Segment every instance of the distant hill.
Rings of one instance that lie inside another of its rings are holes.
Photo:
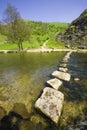
[[[68,27],[69,24],[68,23],[56,22],[44,22],[38,21],[24,20],[28,25],[30,29],[30,33],[29,34],[30,40],[28,41],[24,41],[23,46],[25,48],[38,48],[42,47],[42,46],[47,40],[50,42],[47,42],[46,46],[50,48],[54,47],[57,48],[61,47],[65,47],[65,44],[60,42],[57,42],[55,39],[55,38],[57,34],[58,33],[64,30]],[[8,26],[10,25],[5,25],[2,23],[0,23],[0,41],[2,44],[2,40],[4,44],[4,41],[7,41],[10,47],[10,44],[7,38],[8,32]],[[0,49],[3,48],[4,50],[4,45],[0,45]],[[15,48],[13,47],[13,49],[17,49]]]
[[[57,35],[57,41],[61,41],[65,43],[66,43],[67,46],[76,47],[87,46],[87,9],[85,9],[80,16],[71,23],[66,30],[62,32]]]
[[[59,32],[65,30],[68,26],[68,24],[67,23],[53,22],[45,22],[35,21],[31,21],[27,20],[29,21],[25,21],[28,22],[29,27],[30,25],[31,33],[31,41],[35,41],[40,43],[38,44],[44,44],[42,43],[49,39],[53,39],[51,38],[55,37],[56,32]]]
[[[31,44],[32,42],[34,46],[35,44],[39,47],[43,45],[43,44],[46,40],[50,39],[49,42],[47,42],[46,46],[49,47],[57,47],[61,46],[61,44],[57,42],[56,43],[55,37],[58,31],[59,32],[64,30],[68,27],[68,23],[56,22],[45,22],[31,21],[27,20],[29,21],[27,21],[31,29]],[[64,44],[63,45],[64,47]]]

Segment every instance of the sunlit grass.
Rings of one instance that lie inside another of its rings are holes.
[[[17,50],[18,48],[17,44],[5,43],[4,44],[0,44],[0,50]]]
[[[49,42],[47,44],[48,47],[51,48],[62,48],[60,49],[65,48],[65,44],[61,42],[57,42],[54,40],[49,40]]]
[[[30,33],[29,38],[30,36],[30,41],[27,41],[23,42],[23,48],[26,49],[30,49],[39,48],[43,45],[46,40],[50,39],[48,43],[47,42],[47,47],[50,48],[65,48],[65,45],[64,44],[60,42],[56,42],[55,39],[55,34],[58,32],[62,31],[67,28],[69,24],[68,23],[54,22],[39,22],[26,20],[24,21],[28,23],[26,24],[30,24],[29,25],[31,29],[30,28]],[[18,45],[16,44],[10,43],[6,43],[7,39],[7,37],[1,34],[0,35],[0,42],[5,44],[0,44],[0,50],[18,50]]]
[[[0,44],[0,50],[18,50],[18,45],[14,43],[3,43],[5,44]],[[37,42],[33,43],[29,42],[23,42],[23,49],[28,49],[39,48],[40,46]]]

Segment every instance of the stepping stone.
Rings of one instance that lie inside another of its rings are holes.
[[[65,67],[66,69],[67,65],[66,63],[62,63],[61,62],[60,67]]]
[[[81,79],[77,78],[74,78],[75,81],[79,81]]]
[[[49,80],[46,82],[55,89],[58,90],[58,88],[62,85],[62,81],[56,78]]]
[[[68,73],[63,72],[59,71],[55,71],[52,73],[52,77],[53,76],[62,80],[69,81],[70,81],[71,75]]]
[[[68,59],[64,58],[61,63],[67,63],[68,61]]]
[[[61,115],[61,113],[63,105],[64,98],[64,94],[59,91],[56,90],[52,88],[47,87],[45,88],[44,88],[43,92],[40,98],[36,101],[35,105],[35,109],[36,108],[39,110],[48,117],[56,124],[58,123],[60,115]]]
[[[59,67],[59,71],[66,72],[69,70],[67,68]]]

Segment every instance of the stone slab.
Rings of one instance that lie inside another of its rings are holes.
[[[44,88],[43,92],[40,98],[36,101],[35,106],[35,108],[39,109],[40,111],[48,117],[56,124],[58,123],[59,117],[60,117],[63,105],[64,96],[62,92],[61,94],[61,92],[56,90],[52,88],[47,87],[45,88]]]
[[[58,88],[62,85],[62,81],[56,78],[49,80],[46,82],[55,89],[58,90]]]
[[[59,71],[66,72],[69,70],[67,68],[59,67]]]
[[[61,62],[60,67],[62,67],[66,68],[67,66],[67,64],[66,63],[62,63]]]
[[[71,75],[68,73],[63,72],[59,71],[58,72],[57,70],[53,72],[52,75],[53,76],[62,80],[66,81],[70,81]]]

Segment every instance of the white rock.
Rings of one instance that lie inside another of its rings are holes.
[[[72,51],[69,52],[68,51],[64,58],[68,60],[69,59],[71,54],[72,54]]]
[[[67,64],[66,63],[62,63],[61,62],[60,67],[67,67]]]
[[[79,81],[81,79],[77,78],[74,78],[75,81]]]
[[[62,80],[69,81],[71,77],[69,73],[67,73],[59,71],[55,71],[52,73],[52,77],[53,76]]]
[[[67,68],[59,67],[59,71],[66,72],[69,70]]]
[[[68,59],[64,58],[63,57],[62,63],[67,63],[68,61]]]
[[[46,82],[53,87],[53,88],[58,90],[58,88],[62,85],[62,81],[56,78],[49,80]]]
[[[63,104],[64,97],[63,93],[60,92],[52,88],[46,87],[43,91],[43,92],[40,98],[36,101],[35,105],[35,109],[36,107],[38,109],[48,117],[56,124],[58,123],[59,117],[60,117]]]
[[[70,57],[69,55],[66,55],[64,58],[68,60]]]

